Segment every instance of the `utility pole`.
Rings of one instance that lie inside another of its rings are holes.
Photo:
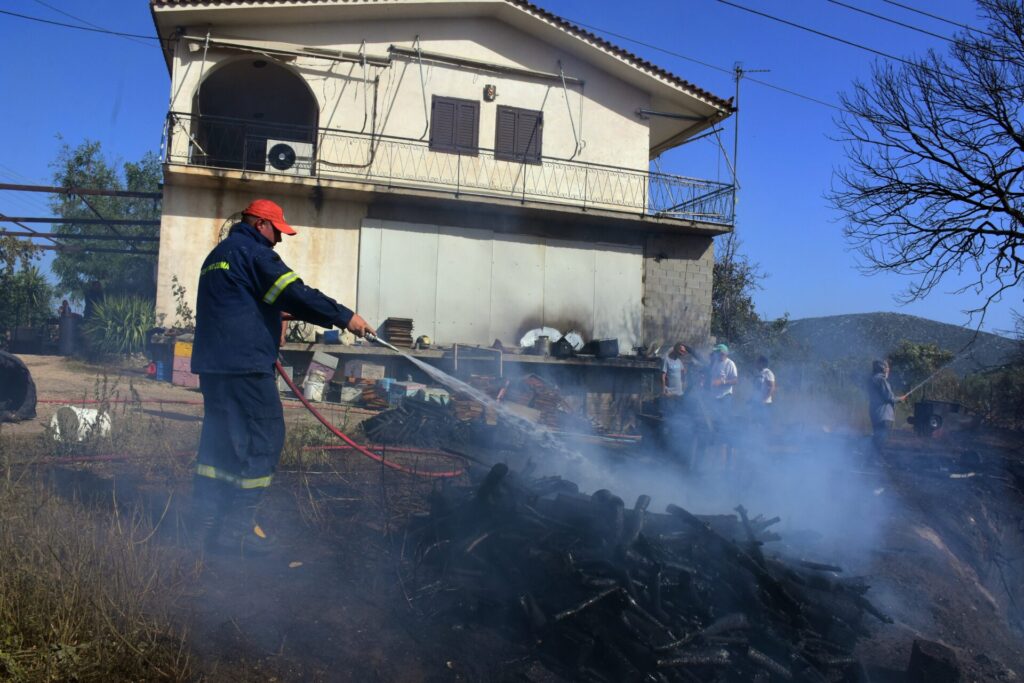
[[[735,277],[737,242],[736,238],[738,179],[738,163],[740,96],[740,82],[747,73],[766,73],[768,69],[745,70],[740,62],[735,62],[734,67],[734,77],[735,89],[733,103],[735,110],[733,125],[734,131],[732,169],[733,180],[732,193],[733,228],[725,239],[723,255],[716,257],[715,269],[721,268],[724,280],[731,282]],[[719,330],[729,337],[734,335],[733,304],[736,293],[732,287],[728,287],[729,292],[719,300]],[[726,151],[722,148],[723,156]]]
[[[729,249],[732,245],[735,228],[737,193],[739,184],[738,175],[738,150],[740,114],[740,83],[742,79],[746,74],[755,73],[768,73],[770,69],[744,69],[741,62],[734,63],[734,81],[735,85],[734,102],[734,107],[736,111],[734,115],[733,173],[733,206],[734,232],[730,234],[729,241]]]

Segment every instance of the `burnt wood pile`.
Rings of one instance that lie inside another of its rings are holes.
[[[380,413],[366,420],[361,427],[369,439],[377,443],[392,445],[400,444],[428,448],[457,447],[465,443],[468,437],[468,425],[458,419],[452,406],[436,402],[411,397],[403,399],[397,407]]]
[[[839,567],[770,556],[762,546],[778,537],[767,530],[779,519],[750,518],[741,506],[736,514],[701,518],[670,504],[665,515],[649,512],[650,498],[642,495],[631,508],[607,489],[581,496],[573,483],[558,478],[526,479],[498,463],[476,486],[445,489],[432,494],[431,511],[410,525],[402,555],[411,557],[406,585],[412,604],[440,620],[490,622],[536,648],[537,654],[554,669],[574,681],[859,681],[864,673],[852,650],[860,637],[867,636],[867,615],[886,620],[865,598],[868,587],[862,580],[841,578]]]

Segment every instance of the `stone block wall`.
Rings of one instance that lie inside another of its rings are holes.
[[[712,237],[692,235],[657,234],[648,237],[645,243],[644,258],[643,339],[648,348],[659,346],[664,350],[677,341],[699,345],[708,340],[710,333],[712,287],[714,255]]]

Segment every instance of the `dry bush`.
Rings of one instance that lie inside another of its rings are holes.
[[[0,679],[16,681],[183,681],[194,677],[184,630],[173,622],[170,611],[180,591],[189,566],[170,551],[153,543],[153,530],[142,514],[96,513],[74,501],[62,499],[37,482],[12,480],[8,469],[6,480],[0,482],[0,575]]]
[[[109,416],[111,428],[108,434],[101,434],[99,430],[93,430],[81,441],[66,438],[58,439],[48,423],[36,443],[24,448],[21,460],[30,460],[34,457],[82,457],[138,454],[143,474],[151,479],[170,480],[185,478],[190,475],[192,460],[182,455],[194,452],[197,445],[201,422],[197,419],[193,421],[170,420],[163,416],[161,405],[148,409],[143,406],[140,396],[131,379],[125,387],[119,378],[100,373],[96,375],[92,391],[81,399],[91,402],[82,405]],[[168,404],[166,409],[173,409],[175,404]]]

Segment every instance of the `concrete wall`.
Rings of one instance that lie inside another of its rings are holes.
[[[710,325],[713,267],[714,258],[712,238],[703,236],[662,234],[649,236],[645,244],[644,265],[643,331],[646,345],[667,347],[676,342],[703,343],[710,334]]]
[[[160,239],[156,312],[165,315],[168,325],[175,320],[175,302],[172,291],[172,277],[186,287],[186,298],[194,310],[199,272],[203,260],[224,235],[232,222],[227,219],[258,196],[276,201],[284,208],[286,218],[299,234],[287,238],[276,248],[284,261],[303,278],[306,284],[315,287],[349,307],[355,307],[358,268],[359,226],[366,213],[366,204],[350,201],[315,201],[311,198],[294,194],[248,191],[208,185],[174,184],[174,175],[165,187]]]
[[[389,317],[406,317],[414,320],[414,336],[426,334],[437,344],[468,343],[488,346],[496,339],[514,347],[526,331],[548,325],[564,333],[575,330],[587,338],[617,338],[625,353],[639,343],[643,261],[641,245],[599,243],[591,239],[552,239],[532,235],[495,232],[483,221],[471,227],[366,219],[360,239],[359,309],[366,318],[379,321]]]
[[[175,302],[172,291],[172,276],[185,286],[187,302],[194,308],[198,275],[202,262],[230,225],[229,217],[259,195],[281,203],[289,222],[300,232],[277,247],[284,260],[310,284],[354,309],[359,299],[360,228],[375,208],[350,199],[328,198],[318,202],[283,185],[279,193],[182,182],[176,173],[166,186],[161,234],[156,313],[165,314],[168,323],[175,321]],[[630,235],[606,248],[609,258],[641,239],[643,248],[642,300],[634,317],[626,311],[621,322],[624,351],[628,351],[626,329],[635,329],[637,317],[642,320],[642,342],[648,346],[666,346],[676,341],[700,343],[709,336],[713,257],[712,238],[698,235],[664,234]],[[594,230],[581,226],[573,228],[533,221],[528,231],[508,230],[503,238],[495,231],[493,246],[516,240],[543,243],[554,234],[597,249],[602,241],[612,242],[608,229]],[[420,218],[487,231],[507,229],[501,222],[460,212],[450,215],[420,212]],[[527,320],[506,321],[517,329],[488,330],[486,342],[497,336],[508,344]],[[465,281],[457,266],[443,270],[432,286],[449,278],[454,283]],[[594,311],[608,313],[610,297],[591,293]],[[589,332],[611,335],[616,321],[608,320]],[[482,315],[473,312],[452,323],[468,324]],[[377,210],[377,214],[393,218],[411,218],[405,210],[395,215]],[[488,263],[503,263],[507,255],[502,254]],[[381,315],[403,315],[402,311],[380,311]],[[475,337],[445,341],[478,341]],[[548,263],[548,270],[559,271],[559,267]],[[544,321],[543,313],[537,315],[537,325]],[[544,311],[542,296],[537,309]],[[568,273],[572,264],[566,262],[564,270]],[[558,323],[568,324],[553,313]]]
[[[569,85],[566,91],[560,83],[425,62],[421,73],[418,62],[397,57],[389,66],[367,66],[302,56],[283,63],[304,79],[320,106],[319,127],[368,132],[372,129],[367,119],[376,97],[378,115],[375,132],[427,141],[429,128],[423,105],[425,95],[428,111],[432,94],[480,101],[480,147],[493,148],[496,108],[499,104],[544,111],[543,155],[644,170],[648,167],[649,122],[636,117],[637,108],[651,106],[649,95],[593,66],[496,20],[478,18],[349,22],[269,26],[212,26],[212,35],[275,41],[356,52],[364,42],[367,54],[386,55],[389,44],[410,48],[418,34],[422,50],[557,74],[560,60],[566,75],[584,80],[584,85]],[[239,59],[252,59],[254,54],[224,49],[189,51],[182,43],[176,51],[172,80],[172,110],[192,112],[193,98],[201,81],[221,66]],[[187,155],[188,137],[179,134],[175,139],[174,155]],[[497,101],[484,103],[482,93],[485,84],[497,85]],[[190,27],[189,35],[205,35],[208,27]],[[346,154],[323,146],[323,153]]]

